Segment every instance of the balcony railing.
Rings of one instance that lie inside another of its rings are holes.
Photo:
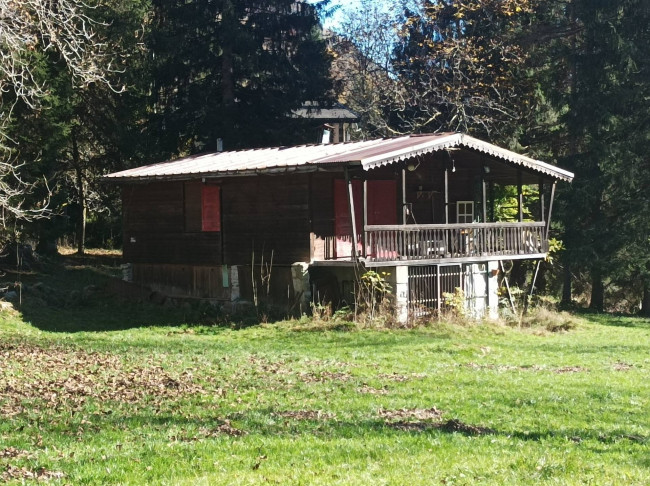
[[[455,259],[498,256],[522,257],[543,254],[548,251],[548,242],[545,236],[545,222],[534,223],[478,223],[466,224],[366,226],[364,234],[363,251],[366,261],[377,262],[420,260]]]

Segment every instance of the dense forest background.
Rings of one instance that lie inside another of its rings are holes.
[[[547,265],[544,286],[567,304],[578,301],[597,310],[650,311],[650,4],[644,0],[470,0],[448,1],[409,0],[386,6],[366,0],[344,13],[334,32],[323,31],[320,22],[333,11],[329,1],[308,4],[287,0],[117,0],[95,3],[76,0],[29,0],[0,3],[0,201],[4,244],[34,241],[41,253],[54,252],[58,241],[74,242],[82,253],[85,246],[120,246],[119,195],[116,188],[100,183],[101,176],[111,171],[215,149],[220,138],[226,150],[317,141],[312,127],[288,116],[305,101],[344,102],[361,116],[355,138],[459,130],[575,171],[574,183],[561,188],[554,232],[561,248]]]

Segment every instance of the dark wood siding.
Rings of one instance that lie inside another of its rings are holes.
[[[193,207],[192,203],[186,204],[184,200],[184,182],[160,182],[158,183],[129,185],[123,188],[124,250],[124,261],[132,263],[204,264],[209,265],[221,264],[221,233],[217,232],[185,231],[188,221],[185,214]],[[197,210],[200,224],[200,191],[199,193]]]
[[[269,262],[273,251],[273,262],[277,264],[288,264],[301,261],[310,261],[309,186],[309,174],[297,174],[293,175],[247,177],[227,179],[222,183],[222,208],[224,247],[224,263],[240,265],[250,264],[255,253],[256,262],[260,262],[263,253],[265,262]]]
[[[158,264],[133,264],[133,282],[150,287],[171,296],[206,298],[227,301],[231,298],[230,276],[227,272],[227,267],[219,266],[205,266]]]

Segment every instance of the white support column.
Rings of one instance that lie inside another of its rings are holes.
[[[408,296],[409,292],[408,285],[408,266],[403,265],[395,267],[395,287],[394,287],[396,299],[396,312],[398,321],[405,324],[408,320]]]
[[[487,304],[488,312],[487,312],[489,319],[495,320],[499,318],[498,307],[498,283],[499,261],[487,261]]]

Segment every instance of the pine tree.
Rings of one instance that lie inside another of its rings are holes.
[[[225,148],[231,149],[301,142],[291,131],[286,116],[304,102],[324,100],[330,94],[329,61],[324,41],[320,37],[316,14],[313,6],[292,0],[199,0],[177,1],[155,1],[153,22],[148,44],[151,54],[153,85],[151,130],[161,149],[160,158],[171,155],[216,150],[218,138],[223,139]]]

